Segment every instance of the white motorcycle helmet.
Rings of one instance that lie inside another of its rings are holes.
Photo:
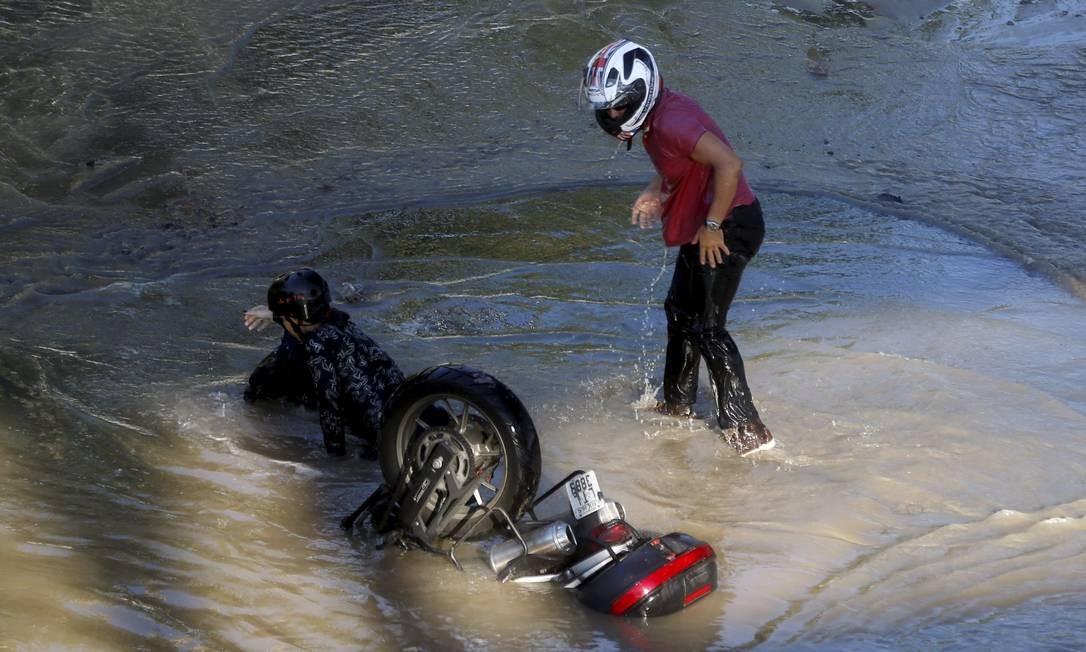
[[[597,122],[609,134],[617,136],[621,133],[636,133],[642,126],[659,96],[661,84],[659,72],[652,54],[646,48],[626,39],[620,39],[599,50],[587,61],[582,82],[585,98],[594,110]],[[611,118],[608,109],[626,108],[621,117]]]

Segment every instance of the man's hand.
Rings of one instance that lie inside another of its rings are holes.
[[[638,197],[633,204],[631,212],[631,224],[636,225],[643,229],[647,228],[660,221],[662,215],[663,207],[659,192],[651,190],[645,190]]]
[[[251,331],[261,331],[273,322],[273,313],[264,305],[259,305],[251,308],[244,313],[244,323],[247,329]]]
[[[710,268],[714,268],[718,265],[723,264],[724,259],[730,255],[730,251],[725,244],[723,232],[718,230],[710,230],[702,225],[690,243],[699,245],[700,264],[704,265],[708,264]]]

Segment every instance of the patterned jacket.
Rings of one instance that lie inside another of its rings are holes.
[[[246,400],[286,398],[318,409],[325,445],[328,452],[335,455],[346,453],[345,432],[349,428],[372,445],[377,444],[386,403],[393,390],[405,379],[393,360],[344,313],[333,309],[329,319],[314,331],[306,335],[302,344],[285,332],[278,347],[259,364],[250,377]]]
[[[389,356],[353,322],[348,314],[333,309],[330,319],[304,338],[306,360],[317,396],[317,405],[320,412],[320,428],[325,437],[325,446],[329,453],[340,453],[347,447],[343,436],[346,425],[352,427],[357,435],[375,445],[381,430],[381,418],[390,395],[404,380],[404,376]]]
[[[341,453],[345,448],[345,425],[352,427],[358,435],[375,445],[379,435],[386,403],[393,390],[403,382],[404,376],[394,361],[343,312],[334,309],[331,318],[304,338],[304,347],[307,354],[307,363],[315,390],[324,440],[329,453]]]

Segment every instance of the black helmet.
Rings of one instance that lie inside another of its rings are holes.
[[[268,290],[267,301],[268,307],[276,318],[289,317],[299,321],[312,322],[324,316],[330,308],[330,291],[327,283],[316,271],[306,268],[282,274],[273,281]]]

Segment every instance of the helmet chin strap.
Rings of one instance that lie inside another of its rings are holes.
[[[285,314],[282,318],[284,324],[289,324],[291,328],[287,331],[299,342],[303,342],[302,338],[303,332],[299,321]]]

